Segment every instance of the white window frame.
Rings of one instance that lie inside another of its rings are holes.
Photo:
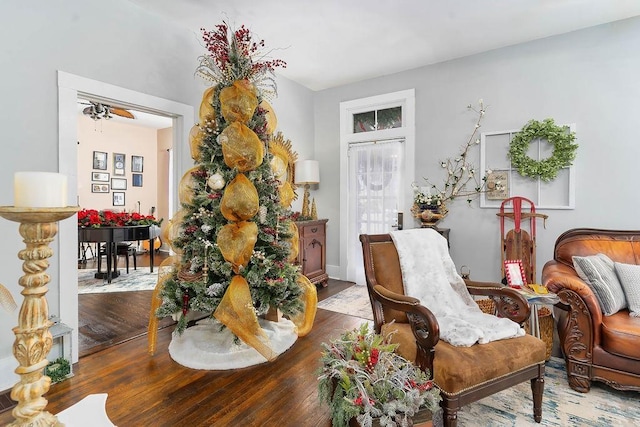
[[[481,133],[481,145],[480,170],[484,172],[489,168],[493,168],[506,171],[509,178],[508,188],[509,192],[508,197],[518,196],[518,191],[516,187],[514,190],[514,181],[513,177],[519,173],[507,158],[508,165],[505,169],[496,167],[499,162],[495,159],[488,159],[486,154],[487,146],[487,137],[502,135],[509,135],[509,142],[516,133],[520,132],[520,128],[513,130],[508,130],[487,132]],[[568,209],[566,210],[575,209],[575,167],[572,165],[562,169],[568,169],[568,176],[566,192],[567,204],[547,205],[538,201],[545,201],[542,192],[543,181],[540,178],[534,179],[536,183],[536,200],[531,200],[535,203],[536,209]],[[486,193],[481,195],[480,200],[480,208],[499,208],[503,200],[487,200]],[[575,133],[576,129],[576,124],[564,124],[563,126],[567,126],[570,132]],[[560,185],[552,181],[545,185]]]

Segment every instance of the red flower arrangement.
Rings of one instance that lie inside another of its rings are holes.
[[[107,210],[82,209],[77,214],[79,227],[90,227],[94,228],[105,227],[124,226],[147,225],[153,225],[160,226],[162,219],[158,220],[152,215],[143,215],[138,213],[118,212]]]

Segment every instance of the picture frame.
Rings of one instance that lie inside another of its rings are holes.
[[[487,200],[504,200],[509,198],[509,170],[492,170],[492,172],[487,174],[486,178],[486,196]]]
[[[92,183],[91,186],[91,192],[94,193],[109,193],[110,189],[109,188],[109,184],[97,183]]]
[[[100,170],[107,170],[107,153],[105,152],[97,151],[93,151],[93,169]]]
[[[111,178],[111,186],[112,190],[126,190],[127,188],[127,180],[124,178]]]
[[[110,174],[107,172],[92,172],[91,179],[92,181],[101,182],[110,182]]]
[[[113,206],[124,206],[125,204],[125,192],[113,192],[112,194],[113,202]]]
[[[504,260],[504,267],[505,275],[507,282],[508,286],[513,288],[520,289],[527,285],[527,281],[522,264],[522,260]]]
[[[133,172],[142,173],[143,171],[143,156],[139,156],[133,155],[131,157],[131,171]]]
[[[132,187],[142,187],[143,185],[143,175],[138,173],[133,173],[132,176]]]
[[[121,153],[113,153],[113,173],[114,175],[123,176],[125,175],[125,167],[126,155]]]

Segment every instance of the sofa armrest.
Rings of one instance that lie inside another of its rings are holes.
[[[579,277],[574,269],[553,259],[545,264],[542,271],[543,284],[547,287],[549,291],[557,294],[563,306],[559,307],[565,309],[567,313],[560,316],[558,323],[558,331],[565,354],[575,356],[582,359],[590,359],[592,349],[594,344],[599,345],[600,341],[600,327],[603,315],[598,300],[589,286]]]
[[[383,306],[404,312],[406,314],[414,336],[416,340],[417,350],[417,354],[415,363],[422,369],[427,369],[433,373],[433,359],[435,352],[435,347],[439,340],[439,326],[435,316],[429,309],[421,305],[418,299],[393,292],[380,285],[374,285],[371,296]]]
[[[506,317],[517,323],[521,324],[529,318],[530,314],[530,307],[525,297],[515,290],[502,284],[493,282],[481,282],[464,279],[470,294],[476,296],[486,296],[493,300],[496,306],[497,314],[503,317]]]

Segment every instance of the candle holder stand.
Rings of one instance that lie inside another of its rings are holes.
[[[47,400],[43,396],[50,388],[51,380],[43,372],[48,363],[46,358],[52,346],[52,336],[49,330],[52,323],[49,319],[46,295],[51,277],[45,272],[49,265],[48,259],[53,255],[53,251],[48,245],[53,241],[58,229],[58,221],[68,218],[78,211],[77,207],[32,208],[24,207],[6,207],[0,207],[0,216],[8,220],[20,223],[19,231],[27,247],[18,252],[18,258],[24,261],[22,268],[25,275],[19,279],[19,283],[24,289],[21,293],[24,297],[18,317],[18,326],[13,328],[16,338],[13,345],[13,353],[19,364],[15,371],[20,377],[20,381],[11,389],[11,398],[19,403],[12,411],[15,420],[8,426],[62,426],[57,417],[46,411]]]

